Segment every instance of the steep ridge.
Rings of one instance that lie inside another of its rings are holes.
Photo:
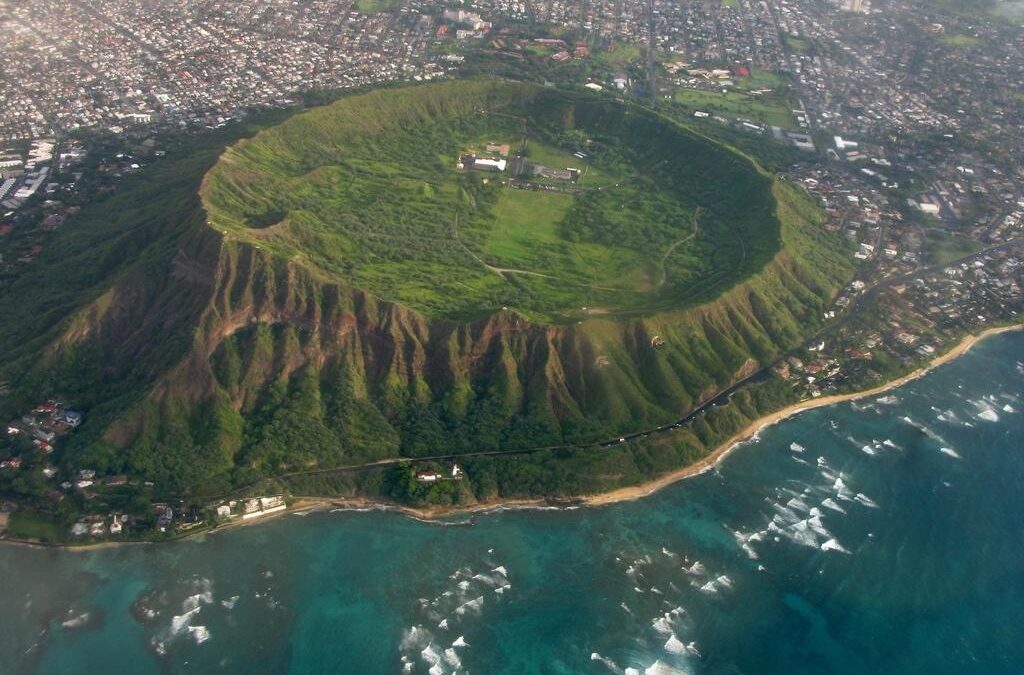
[[[124,269],[65,324],[32,371],[31,393],[81,394],[89,388],[68,386],[68,370],[86,370],[99,382],[118,382],[133,372],[139,385],[131,392],[115,385],[90,390],[83,403],[94,408],[87,433],[70,448],[66,461],[104,471],[125,471],[154,480],[171,492],[214,491],[287,471],[362,463],[379,458],[596,441],[675,420],[700,403],[801,341],[820,321],[822,311],[851,270],[838,244],[820,229],[815,209],[796,188],[774,180],[771,184],[782,245],[765,266],[709,302],[642,316],[594,316],[575,323],[549,324],[532,321],[516,310],[497,311],[467,322],[429,315],[376,296],[254,237],[209,228],[202,212],[190,208],[174,227],[151,231],[150,260]],[[278,150],[281,163],[308,161],[291,155],[285,138]]]

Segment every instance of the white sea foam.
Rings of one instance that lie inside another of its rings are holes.
[[[459,636],[452,644],[453,647],[469,647],[468,643],[465,641],[464,636]]]
[[[491,570],[491,571],[500,575],[507,578],[508,574],[507,569],[503,566],[498,566]]]
[[[685,654],[687,650],[685,644],[679,640],[675,634],[672,634],[664,644],[664,648],[667,652],[678,655]]]
[[[791,528],[782,532],[789,538],[796,543],[811,547],[818,547],[816,534],[810,527],[806,519],[794,523]]]
[[[443,673],[443,669],[440,667],[441,657],[433,648],[432,644],[427,644],[420,652],[420,656],[422,660],[430,666],[429,673],[432,675]]]
[[[786,523],[791,523],[799,519],[799,515],[793,510],[781,504],[772,504],[773,507],[776,511],[776,515],[772,518],[773,522]]]
[[[400,651],[404,652],[419,649],[429,643],[432,637],[430,633],[421,626],[412,626],[404,631],[402,639],[399,646]]]
[[[885,405],[894,405],[899,403],[899,398],[894,395],[886,395],[876,399],[877,403]]]
[[[61,626],[66,629],[73,629],[81,627],[87,624],[90,618],[90,612],[84,612],[66,620],[61,623]]]
[[[180,633],[186,629],[190,624],[194,616],[199,613],[201,607],[196,607],[180,615],[173,616],[171,621],[170,632],[172,636]]]
[[[197,644],[202,644],[210,639],[211,635],[208,629],[204,626],[190,626],[188,630]]]
[[[950,445],[943,437],[925,425],[918,422],[909,417],[905,416],[902,419],[919,430],[941,446],[946,446]]]
[[[618,673],[622,672],[618,665],[611,659],[596,652],[591,653],[591,661],[596,661],[604,664],[607,668],[613,672]]]
[[[1011,414],[1016,413],[1016,410],[1009,404],[1005,404],[1002,408],[1003,411]]]
[[[493,587],[498,585],[498,575],[491,576],[483,573],[478,573],[473,576],[473,580],[478,581],[485,585]]]
[[[438,628],[440,629],[447,630],[448,628],[448,622],[447,618],[441,620],[438,624]]]
[[[187,597],[183,602],[183,611],[188,612],[199,607],[202,604],[209,604],[213,602],[212,592],[208,590],[204,592]]]
[[[786,507],[793,510],[798,511],[802,511],[806,512],[811,508],[808,504],[798,497],[793,497],[786,503]]]
[[[673,630],[671,618],[671,614],[667,613],[665,615],[655,618],[652,622],[652,628],[657,632],[663,634],[671,634]]]
[[[825,499],[821,502],[822,506],[841,513],[846,513],[845,509],[840,506],[831,497]]]
[[[985,421],[992,422],[999,422],[999,417],[995,410],[989,408],[984,410],[983,410],[976,415],[976,417]]]
[[[475,614],[480,612],[485,598],[481,595],[474,599],[466,602],[456,608],[455,611],[460,616],[469,613]]]
[[[682,675],[682,671],[678,670],[660,662],[657,659],[653,664],[645,669],[644,675]]]
[[[820,548],[823,551],[834,551],[842,553],[849,553],[849,551],[842,546],[836,538],[832,538],[821,544]]]
[[[707,594],[717,594],[718,590],[717,586],[714,581],[709,581],[699,587],[699,590]]]
[[[454,648],[445,648],[442,659],[449,666],[456,670],[461,667],[461,662]]]
[[[221,600],[220,603],[223,607],[229,610],[233,609],[240,598],[237,594],[227,599]]]
[[[878,508],[878,504],[873,500],[862,493],[857,493],[854,498],[858,502],[865,506],[872,508]]]
[[[500,595],[504,593],[507,589],[511,588],[511,584],[505,584],[495,589],[495,593]]]
[[[705,567],[700,561],[696,561],[688,568],[684,566],[683,571],[691,575],[702,575],[705,571]]]
[[[751,560],[755,560],[758,558],[758,554],[754,548],[748,543],[759,533],[747,534],[736,530],[733,534],[735,539],[742,549]]]
[[[794,452],[803,453],[806,449],[805,447],[795,441],[790,444],[790,449]]]
[[[807,523],[811,530],[822,537],[827,538],[831,536],[831,534],[824,526],[820,516],[813,516],[807,519]]]

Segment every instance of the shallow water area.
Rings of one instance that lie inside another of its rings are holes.
[[[8,619],[0,624],[0,662],[17,673],[146,672],[253,673],[866,673],[1017,673],[1024,658],[1024,547],[1019,543],[1024,524],[1024,413],[1024,333],[1009,333],[986,340],[960,359],[880,397],[808,411],[764,430],[710,471],[636,501],[575,510],[504,510],[428,524],[392,512],[316,512],[166,545],[121,547],[84,552],[0,546],[0,606]]]

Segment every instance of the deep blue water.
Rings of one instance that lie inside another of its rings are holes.
[[[0,671],[47,673],[397,673],[664,673],[949,673],[1024,673],[1024,373],[1024,334],[988,339],[967,356],[883,397],[806,412],[748,441],[713,471],[636,502],[567,511],[509,511],[441,524],[422,523],[393,513],[322,513],[284,518],[175,544],[76,552],[0,547]],[[88,612],[79,628],[61,625]]]

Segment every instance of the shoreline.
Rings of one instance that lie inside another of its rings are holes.
[[[418,508],[364,497],[328,497],[300,496],[283,511],[250,521],[234,520],[211,528],[189,533],[164,541],[110,541],[80,544],[51,544],[14,539],[0,539],[0,544],[42,548],[58,548],[75,551],[89,551],[122,546],[173,542],[241,527],[262,524],[286,515],[303,514],[332,510],[393,512],[423,521],[436,521],[442,517],[461,514],[473,516],[504,510],[527,509],[564,509],[570,507],[592,507],[637,500],[653,494],[670,485],[713,469],[743,443],[754,437],[762,430],[809,410],[875,396],[913,381],[969,352],[976,344],[993,335],[1024,330],[1024,323],[986,329],[976,334],[968,334],[949,350],[914,371],[878,386],[861,391],[804,400],[758,418],[717,446],[711,453],[694,463],[643,483],[596,494],[557,499],[545,497],[501,500],[460,506]]]
[[[873,388],[846,394],[836,394],[798,402],[755,420],[722,443],[709,455],[693,464],[642,484],[584,497],[586,505],[599,505],[630,501],[644,497],[678,481],[709,471],[744,442],[751,439],[764,429],[809,410],[875,396],[899,387],[917,379],[965,354],[979,342],[993,335],[1024,330],[1024,324],[1014,324],[985,330],[977,334],[968,335],[946,352],[910,373]]]

